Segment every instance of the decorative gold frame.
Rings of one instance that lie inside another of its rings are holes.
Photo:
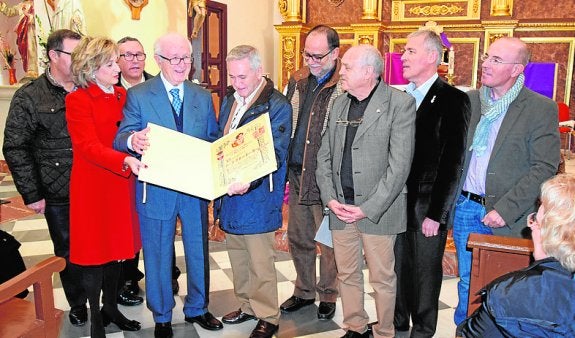
[[[512,16],[513,10],[513,0],[491,0],[491,6],[490,15],[493,16]]]
[[[447,21],[464,20],[480,20],[481,0],[392,0],[391,15],[391,22],[425,21],[434,20],[443,22]],[[419,5],[410,9],[414,10],[419,10],[418,17],[406,17],[406,5]],[[462,3],[467,3],[467,11],[462,7],[458,5]],[[460,15],[452,15],[460,12],[465,12]],[[445,16],[450,14],[453,16]]]
[[[573,70],[575,54],[575,37],[521,37],[520,39],[527,44],[532,43],[538,44],[547,43],[569,43],[569,51],[567,59],[566,74],[565,83],[564,100],[565,104],[569,105],[572,84],[573,76]]]
[[[499,38],[504,37],[513,37],[514,32],[514,28],[485,28],[484,36],[484,40],[483,53],[486,53],[491,43],[492,43]]]
[[[453,44],[473,44],[473,52],[474,56],[473,60],[471,81],[470,87],[475,89],[477,86],[478,76],[479,56],[479,52],[480,38],[459,38],[453,37],[448,40]],[[393,52],[396,44],[407,44],[407,38],[390,38],[389,52]],[[464,86],[466,85],[458,84]]]

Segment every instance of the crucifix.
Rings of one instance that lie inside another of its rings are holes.
[[[140,20],[140,15],[142,8],[148,4],[148,0],[124,0],[126,4],[130,7],[132,15],[132,19],[135,20]]]

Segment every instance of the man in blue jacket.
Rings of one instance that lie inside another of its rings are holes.
[[[176,217],[182,221],[182,240],[186,257],[187,285],[188,294],[185,298],[184,307],[185,321],[195,323],[208,330],[218,330],[224,327],[208,310],[209,278],[207,217],[207,201],[166,188],[150,184],[145,188],[142,182],[138,182],[136,188],[136,205],[140,222],[146,277],[146,301],[148,308],[152,311],[155,323],[155,337],[173,337],[173,331],[171,325],[172,313],[175,303],[171,281]],[[175,33],[169,33],[159,38],[154,45],[155,60],[161,70],[160,74],[149,80],[130,89],[124,109],[124,118],[120,125],[114,144],[115,149],[135,154],[143,154],[149,145],[147,123],[151,122],[209,142],[216,139],[217,125],[212,101],[210,93],[187,80],[193,61],[191,44],[186,38]],[[146,202],[142,201],[146,188]]]
[[[258,322],[250,337],[271,337],[278,329],[279,317],[277,281],[274,259],[275,232],[282,224],[282,208],[286,175],[286,161],[292,126],[292,112],[291,105],[283,95],[275,89],[272,81],[262,77],[261,57],[255,47],[242,45],[231,50],[226,59],[232,87],[222,103],[219,121],[219,135],[225,135],[265,113],[269,114],[278,169],[270,175],[251,182],[233,182],[228,189],[228,195],[221,199],[220,226],[226,233],[227,247],[234,278],[233,282],[235,294],[241,305],[239,309],[224,316],[222,321],[227,324],[235,324],[258,318]]]

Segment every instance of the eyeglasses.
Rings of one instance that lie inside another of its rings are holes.
[[[55,49],[56,52],[59,52],[67,55],[71,55],[73,53],[65,51],[59,49]]]
[[[359,119],[349,121],[347,120],[339,120],[341,119],[336,120],[336,125],[339,125],[345,127],[349,126],[352,127],[359,127],[359,125],[363,122],[363,118],[359,118]]]
[[[488,55],[489,54],[485,54],[480,57],[481,61],[489,63],[494,65],[511,64],[522,64],[519,62],[510,62],[504,61],[501,59],[497,57],[493,57]]]
[[[538,225],[536,217],[537,213],[535,212],[532,213],[530,213],[527,217],[527,226],[531,228],[532,227]]]
[[[191,64],[195,61],[194,60],[193,56],[188,57],[188,56],[180,58],[181,57],[177,57],[169,58],[165,57],[159,54],[157,54],[159,57],[167,61],[172,65],[179,65],[183,60],[184,64]]]
[[[326,53],[322,55],[312,54],[310,54],[304,50],[302,53],[303,58],[307,61],[310,59],[315,62],[319,62],[333,51],[336,48],[332,48]]]
[[[144,53],[138,53],[134,54],[130,53],[126,53],[124,54],[120,54],[120,57],[125,57],[123,58],[127,61],[133,61],[134,59],[134,58],[138,61],[144,61],[146,58],[146,54]]]

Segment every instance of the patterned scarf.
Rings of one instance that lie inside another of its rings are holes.
[[[520,74],[515,83],[505,95],[498,100],[493,101],[490,97],[491,88],[483,85],[480,90],[481,112],[481,118],[478,124],[474,135],[473,142],[469,150],[474,150],[477,157],[482,156],[487,148],[489,133],[492,125],[500,116],[506,112],[509,106],[516,98],[523,87],[524,83],[524,75]]]

